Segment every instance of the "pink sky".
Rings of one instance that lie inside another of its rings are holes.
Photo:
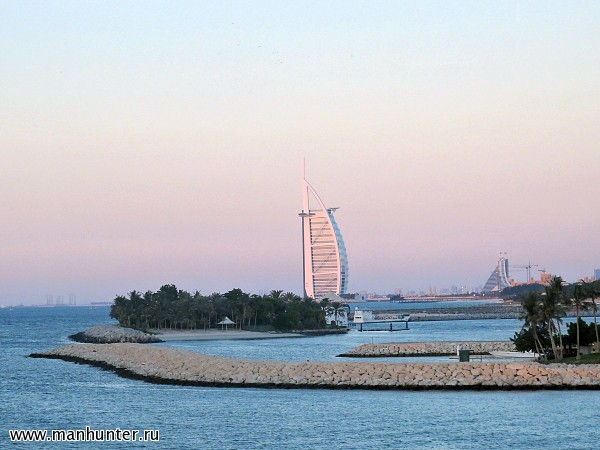
[[[599,33],[593,22],[599,11],[593,4],[566,11],[557,5],[545,12],[510,9],[504,22],[483,8],[466,18],[416,9],[408,19],[382,6],[359,20],[362,11],[327,12],[335,26],[323,32],[310,19],[295,18],[294,11],[274,10],[267,23],[287,22],[290,33],[240,13],[191,11],[189,16],[163,18],[157,11],[146,11],[141,24],[129,26],[125,11],[90,16],[92,26],[60,27],[60,16],[49,16],[49,26],[26,33],[26,10],[9,11],[11,28],[4,29],[0,45],[5,51],[0,130],[0,249],[0,303],[44,303],[46,294],[77,294],[79,301],[104,300],[132,289],[155,289],[168,282],[207,293],[238,287],[255,292],[278,288],[301,292],[300,161],[306,155],[308,178],[328,206],[340,206],[337,217],[348,247],[351,290],[380,291],[485,283],[499,251],[507,251],[512,263],[531,261],[571,280],[591,274],[600,264],[600,94]],[[117,32],[102,34],[103,24],[113,25]]]

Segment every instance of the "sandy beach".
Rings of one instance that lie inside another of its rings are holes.
[[[212,329],[208,330],[160,330],[154,329],[149,331],[163,341],[191,341],[214,340],[249,340],[268,339],[305,337],[304,335],[296,333],[283,333],[259,332],[240,330],[216,330]]]

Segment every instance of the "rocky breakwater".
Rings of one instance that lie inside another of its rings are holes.
[[[352,362],[285,362],[246,360],[211,356],[159,346],[148,346],[137,344],[72,344],[29,356],[41,358],[59,359],[94,365],[113,370],[121,375],[157,383],[208,386],[362,389],[575,389],[600,389],[600,365],[571,365],[561,364],[545,365],[533,362],[427,363],[409,363],[405,364]]]
[[[69,338],[77,342],[102,344],[117,343],[151,343],[162,342],[162,340],[151,334],[130,328],[122,327],[115,325],[102,325],[92,327],[84,331],[69,336]]]
[[[455,307],[455,306],[435,308],[410,308],[401,312],[411,314],[411,321],[435,321],[458,320],[473,320],[496,319],[514,319],[519,318],[522,313],[521,305],[493,304],[488,305],[470,306]]]
[[[514,344],[509,341],[457,341],[453,342],[442,341],[438,342],[423,342],[389,343],[364,344],[354,348],[347,352],[337,356],[350,357],[403,357],[426,356],[445,356],[456,355],[458,347],[469,350],[476,355],[488,354],[492,351],[515,351]]]

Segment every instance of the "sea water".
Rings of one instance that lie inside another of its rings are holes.
[[[110,322],[107,307],[0,309],[0,415],[1,419],[0,447],[41,448],[40,444],[10,444],[8,429],[76,429],[88,426],[97,429],[160,429],[160,443],[128,443],[48,444],[52,448],[129,448],[216,449],[287,448],[291,449],[326,448],[457,448],[599,448],[600,391],[507,391],[503,392],[469,391],[395,391],[223,388],[187,387],[155,384],[122,378],[112,372],[89,366],[54,360],[27,358],[28,354],[68,343],[68,335],[94,325]],[[517,320],[460,321],[411,323],[409,331],[351,333],[341,336],[251,341],[179,342],[158,344],[213,354],[259,359],[296,360],[341,360],[336,355],[362,343],[391,341],[509,339],[520,326]],[[407,359],[393,358],[385,360],[401,363]]]

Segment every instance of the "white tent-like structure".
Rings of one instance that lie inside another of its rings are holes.
[[[222,321],[218,322],[218,325],[220,325],[227,331],[228,324],[229,325],[235,325],[235,322],[234,322],[226,316]]]

